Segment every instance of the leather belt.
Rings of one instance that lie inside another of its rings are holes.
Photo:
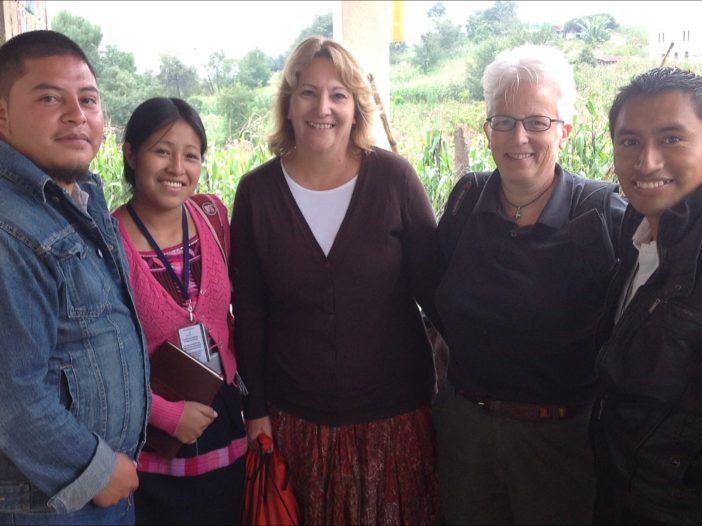
[[[589,405],[583,406],[550,406],[526,403],[498,400],[471,395],[460,389],[456,389],[456,392],[468,400],[475,403],[486,413],[491,416],[513,419],[530,421],[559,420],[570,418],[582,413],[582,411],[590,407]]]

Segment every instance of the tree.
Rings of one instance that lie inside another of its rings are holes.
[[[413,64],[420,69],[425,75],[442,60],[442,58],[455,49],[465,38],[459,25],[453,23],[453,21],[445,16],[445,6],[440,2],[432,7],[427,13],[427,17],[431,22],[431,30],[420,37],[420,43],[414,47],[414,53]]]
[[[206,73],[206,79],[210,93],[215,94],[220,90],[234,82],[238,69],[236,61],[226,57],[224,50],[218,50],[211,54],[205,67]]]
[[[578,57],[577,62],[592,65],[596,65],[596,59],[594,53],[590,47],[583,48]]]
[[[316,15],[311,25],[301,30],[301,31],[289,49],[290,53],[301,41],[309,36],[316,35],[332,38],[333,36],[333,20],[331,11],[327,13]]]
[[[333,20],[331,11],[327,13],[316,15],[311,25],[301,30],[299,34],[285,53],[273,60],[272,65],[273,70],[276,71],[283,69],[285,63],[288,57],[300,42],[309,36],[316,35],[330,38],[333,37]]]
[[[564,33],[577,33],[581,39],[590,44],[595,44],[605,42],[610,39],[610,31],[619,28],[619,25],[613,17],[608,13],[599,13],[601,14],[589,15],[571,19],[566,22],[563,27]]]
[[[176,57],[167,53],[163,53],[159,55],[161,62],[159,74],[156,77],[165,90],[167,96],[172,96],[184,99],[190,96],[198,89],[199,79],[195,67],[185,65]]]
[[[437,18],[445,16],[446,12],[445,6],[441,1],[435,4],[428,10],[427,15],[428,18]]]
[[[516,2],[504,0],[496,0],[493,6],[484,10],[480,10],[470,16],[466,25],[466,32],[468,39],[474,42],[482,41],[493,36],[503,36],[516,29],[522,26],[516,12],[517,5]]]
[[[217,92],[216,98],[217,112],[226,118],[227,124],[227,135],[231,137],[233,135],[238,136],[238,130],[246,123],[249,116],[252,103],[253,95],[251,89],[239,83],[235,83]]]
[[[113,45],[108,45],[101,53],[101,70],[100,89],[106,121],[114,126],[121,127],[125,126],[133,110],[142,102],[147,99],[158,95],[160,90],[156,84],[152,81],[150,73],[141,75],[137,72],[133,53],[123,51]]]
[[[259,87],[267,85],[268,81],[272,75],[273,71],[273,59],[262,51],[258,49],[254,49],[246,54],[239,63],[239,68],[238,81],[242,84],[251,88]]]
[[[405,58],[408,48],[407,44],[404,42],[391,42],[389,45],[389,54],[390,64],[398,64]]]
[[[108,124],[117,127],[125,126],[132,112],[139,103],[162,92],[150,73],[138,74],[133,53],[123,51],[114,45],[108,45],[103,50],[100,46],[103,34],[100,27],[81,17],[63,11],[51,20],[52,28],[68,36],[83,49],[96,72],[103,110]]]
[[[52,19],[51,23],[52,29],[63,34],[68,37],[81,47],[99,77],[100,56],[99,49],[103,34],[101,28],[82,17],[74,15],[62,10],[59,14]]]
[[[457,47],[465,40],[465,36],[458,24],[454,24],[452,20],[443,18],[434,19],[434,31],[438,36],[439,44],[441,48],[448,52],[452,51]]]
[[[565,34],[574,33],[579,33],[581,30],[581,18],[577,17],[569,20],[564,23],[562,30]]]
[[[101,68],[117,68],[136,75],[137,72],[133,53],[120,50],[117,46],[110,44],[100,53],[100,57]]]
[[[493,62],[499,52],[509,47],[505,37],[498,38],[494,37],[486,40],[478,44],[474,52],[474,57],[472,62],[468,64],[466,84],[468,88],[471,100],[481,101],[484,97],[482,83],[482,76],[487,65]]]
[[[580,38],[588,44],[595,44],[607,42],[610,38],[611,34],[608,28],[608,21],[605,17],[594,16],[592,17],[583,17],[580,22]]]
[[[414,56],[412,63],[421,70],[424,75],[427,75],[436,64],[441,60],[443,52],[439,42],[439,36],[435,33],[426,33],[420,36],[420,44],[414,46]]]

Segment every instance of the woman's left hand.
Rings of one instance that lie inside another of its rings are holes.
[[[184,409],[175,434],[177,439],[185,444],[191,444],[195,442],[218,415],[214,409],[206,405],[192,401],[186,401]]]

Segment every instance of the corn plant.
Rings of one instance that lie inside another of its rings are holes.
[[[203,192],[213,193],[219,196],[230,211],[233,204],[236,188],[241,177],[248,172],[269,160],[271,155],[263,140],[258,136],[252,136],[249,140],[243,139],[243,133],[241,138],[222,147],[214,148],[209,151],[206,157],[198,191]]]
[[[123,177],[123,161],[121,147],[117,142],[115,133],[112,131],[108,131],[105,136],[104,142],[90,166],[91,171],[101,176],[104,184],[104,191],[109,211],[113,210],[128,200],[130,193],[130,188]]]
[[[433,209],[437,218],[453,186],[454,180],[453,163],[449,151],[448,142],[444,139],[441,131],[437,127],[433,127],[426,131],[424,144],[414,160],[414,167],[427,193]]]
[[[601,117],[596,108],[593,97],[588,97],[583,105],[587,112],[586,118],[580,119],[578,115],[574,116],[573,127],[570,137],[565,149],[560,156],[560,163],[566,169],[593,179],[603,179],[612,164],[613,158],[612,144],[609,137],[607,120]]]

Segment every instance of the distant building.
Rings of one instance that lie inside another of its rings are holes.
[[[675,61],[702,61],[702,24],[698,22],[691,22],[687,21],[661,27],[651,32],[649,43],[649,57],[660,60],[664,57],[670,47],[671,42],[674,45],[668,58],[668,64]]]
[[[18,34],[28,31],[40,29],[49,29],[49,24],[47,16],[46,3],[44,0],[3,0],[0,4],[0,45]]]
[[[596,56],[595,58],[596,64],[601,65],[610,65],[618,63],[620,57],[614,56]]]

